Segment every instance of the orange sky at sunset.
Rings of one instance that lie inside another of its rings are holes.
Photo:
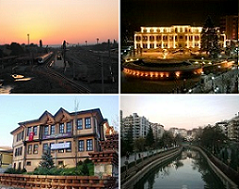
[[[0,0],[0,45],[4,44],[8,44],[12,42],[24,43],[27,44],[27,34],[30,34],[30,43],[40,44],[39,43],[40,38],[43,42],[43,45],[61,44],[64,39],[71,44],[85,44],[85,40],[89,43],[96,43],[96,38],[99,38],[99,42],[107,41],[109,39],[118,41],[118,0],[42,0]]]

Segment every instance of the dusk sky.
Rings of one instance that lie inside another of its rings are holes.
[[[27,44],[27,34],[30,34],[30,43],[40,44],[39,43],[40,38],[43,42],[43,45],[60,44],[65,40],[71,44],[78,44],[76,43],[84,44],[87,39],[88,44],[96,44],[96,38],[99,38],[99,42],[105,42],[109,39],[118,41],[118,28],[119,0],[70,0],[67,1],[63,0],[0,0],[0,26],[1,30],[0,35],[0,45],[4,44],[8,44],[12,42],[24,43]]]
[[[217,122],[232,119],[239,111],[239,100],[238,95],[230,95],[225,95],[133,95],[135,96],[125,95],[121,96],[121,109],[123,112],[123,117],[125,117],[136,113],[140,116],[146,117],[150,122],[163,124],[166,130],[172,127],[184,128],[187,129],[198,128],[198,126],[205,126],[209,124],[213,125]]]
[[[119,113],[119,105],[118,96],[114,95],[103,95],[105,96],[89,95],[86,96],[82,95],[40,95],[0,95],[0,125],[1,129],[0,136],[0,146],[11,146],[13,138],[10,132],[17,128],[19,122],[26,121],[34,119],[38,119],[46,110],[53,115],[62,107],[63,108],[70,113],[75,111],[75,100],[79,103],[78,111],[99,108],[104,118],[107,118],[110,125],[117,126],[116,124],[119,120],[118,111]]]

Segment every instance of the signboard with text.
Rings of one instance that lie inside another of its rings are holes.
[[[51,146],[51,150],[65,149],[70,148],[70,143],[69,142],[67,143],[60,143],[52,144]]]
[[[49,135],[43,136],[43,139],[52,139],[65,137],[69,137],[73,134],[69,133],[59,133],[61,134]]]

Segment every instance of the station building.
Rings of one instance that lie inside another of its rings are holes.
[[[139,48],[146,49],[184,49],[199,50],[201,47],[201,37],[202,27],[195,27],[188,25],[174,25],[170,27],[141,27],[141,31],[139,32],[135,32],[134,39],[134,49],[141,49]],[[220,43],[221,47],[225,46],[225,42],[226,38],[225,34],[221,34],[220,40],[222,40],[218,43]]]
[[[40,161],[42,161],[42,156],[50,147],[53,158],[53,160],[56,166],[60,166],[75,167],[78,162],[90,157],[89,153],[101,151],[100,141],[101,142],[106,140],[106,136],[114,132],[113,128],[108,125],[107,119],[104,119],[100,110],[101,109],[92,109],[70,113],[61,107],[54,116],[46,110],[38,119],[26,121],[18,123],[19,127],[12,131],[13,139],[13,168],[24,168],[28,171],[32,171],[38,166]]]

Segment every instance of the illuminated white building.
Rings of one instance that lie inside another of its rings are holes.
[[[177,25],[179,26],[163,27],[141,27],[141,31],[139,32],[135,32],[134,39],[134,48],[137,49],[143,48],[144,49],[171,49],[169,48],[175,49],[179,48],[180,49],[186,48],[190,49],[199,50],[201,47],[201,37],[202,27],[193,27],[189,25]],[[225,34],[220,34],[223,35],[223,42],[224,40],[225,42]],[[224,45],[224,41],[223,43],[223,47]]]

